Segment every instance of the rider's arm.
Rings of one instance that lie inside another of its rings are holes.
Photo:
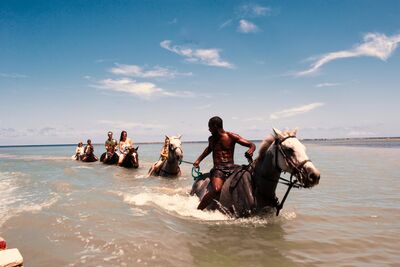
[[[119,151],[122,153],[124,153],[124,144],[121,140],[119,143]]]
[[[255,144],[242,137],[237,134],[233,133],[229,133],[230,136],[235,139],[235,141],[241,145],[249,148],[247,152],[245,153],[247,154],[251,157],[252,157],[254,152],[256,148]]]
[[[211,141],[209,137],[209,145],[207,147],[194,163],[193,165],[196,167],[199,167],[200,162],[212,152],[211,145]]]

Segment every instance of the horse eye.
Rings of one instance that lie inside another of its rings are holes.
[[[286,148],[285,150],[287,154],[293,155],[292,154],[294,153],[294,149],[292,148]]]

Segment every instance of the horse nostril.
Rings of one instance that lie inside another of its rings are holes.
[[[309,176],[309,178],[313,181],[318,183],[320,178],[320,175],[316,173],[312,172]]]

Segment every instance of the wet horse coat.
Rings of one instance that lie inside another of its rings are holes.
[[[265,210],[267,211],[277,207],[279,203],[275,193],[280,177],[282,171],[291,173],[297,178],[298,184],[304,187],[311,187],[319,183],[320,174],[308,157],[305,152],[305,148],[295,136],[297,131],[283,133],[274,128],[275,136],[269,135],[261,146],[258,158],[252,163],[247,166],[242,166],[227,179],[223,185],[219,199],[208,207],[210,209],[218,208],[225,213],[235,217],[245,217]],[[196,194],[200,199],[206,194],[208,190],[212,190],[209,175],[206,174],[196,180],[193,185],[191,195]]]
[[[122,161],[121,166],[127,168],[138,168],[139,166],[139,159],[137,151],[139,147],[135,147],[137,148],[130,148],[128,152],[125,156],[124,160]]]
[[[174,177],[178,177],[181,175],[180,164],[183,156],[182,144],[180,138],[183,136],[179,135],[180,136],[166,136],[169,142],[168,151],[168,157],[162,164],[157,173],[154,166],[158,163],[156,162],[149,171],[148,176],[158,176],[174,178]]]

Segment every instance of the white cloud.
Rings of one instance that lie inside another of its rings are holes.
[[[157,124],[146,123],[136,122],[116,120],[98,120],[97,122],[100,124],[104,124],[114,128],[121,129],[129,129],[133,128],[136,129],[146,129],[144,130],[158,129],[165,128],[165,125]]]
[[[176,18],[174,18],[170,21],[168,21],[168,24],[172,25],[173,24],[177,24],[178,23],[178,19]]]
[[[270,119],[275,120],[277,119],[290,117],[305,113],[322,106],[325,104],[323,103],[311,103],[313,104],[303,105],[305,106],[296,107],[280,111],[272,113],[270,116]]]
[[[363,131],[353,130],[347,133],[347,135],[351,137],[365,137],[376,136],[376,133],[367,131]]]
[[[209,109],[213,106],[210,104],[205,104],[207,105],[197,106],[193,108],[195,109],[200,110],[204,110]]]
[[[0,77],[9,78],[16,78],[14,79],[21,78],[28,78],[29,76],[23,74],[15,73],[0,73]]]
[[[320,83],[315,86],[315,87],[319,88],[324,87],[335,87],[340,85],[340,83],[332,83],[326,82],[328,83]]]
[[[115,63],[116,67],[113,68],[109,71],[114,74],[127,76],[144,78],[148,78],[167,77],[172,78],[178,75],[190,76],[193,73],[180,73],[176,71],[161,67],[157,66],[156,66],[152,69],[145,70],[141,67],[137,65],[128,65]]]
[[[270,14],[272,10],[268,7],[262,6],[255,4],[247,4],[240,6],[238,9],[238,13],[239,17],[258,17],[265,16]]]
[[[242,19],[239,22],[239,24],[237,30],[242,33],[254,33],[259,31],[259,29],[256,25],[249,21]]]
[[[185,61],[193,63],[200,63],[206,65],[218,67],[229,68],[234,68],[233,64],[227,61],[222,60],[220,57],[220,50],[215,48],[207,49],[193,49],[185,47],[179,46],[172,46],[170,40],[165,40],[160,43],[161,47],[167,50],[177,54],[185,58]]]
[[[94,86],[99,88],[118,92],[122,92],[132,94],[139,97],[143,99],[149,100],[153,98],[165,96],[172,97],[194,97],[195,95],[191,92],[186,91],[180,92],[173,92],[167,91],[157,87],[155,84],[148,82],[138,82],[134,80],[127,78],[121,79],[106,79],[99,81],[97,86]]]
[[[231,25],[232,23],[232,19],[230,19],[222,23],[219,27],[219,29],[223,29],[224,28]]]
[[[388,59],[396,49],[400,40],[400,34],[389,37],[384,34],[376,33],[369,33],[364,36],[364,42],[355,46],[351,49],[338,51],[325,54],[317,58],[313,64],[307,70],[295,73],[298,76],[303,76],[312,74],[316,72],[324,65],[334,60],[345,58],[359,57],[363,56],[374,57],[378,58],[384,61]]]

